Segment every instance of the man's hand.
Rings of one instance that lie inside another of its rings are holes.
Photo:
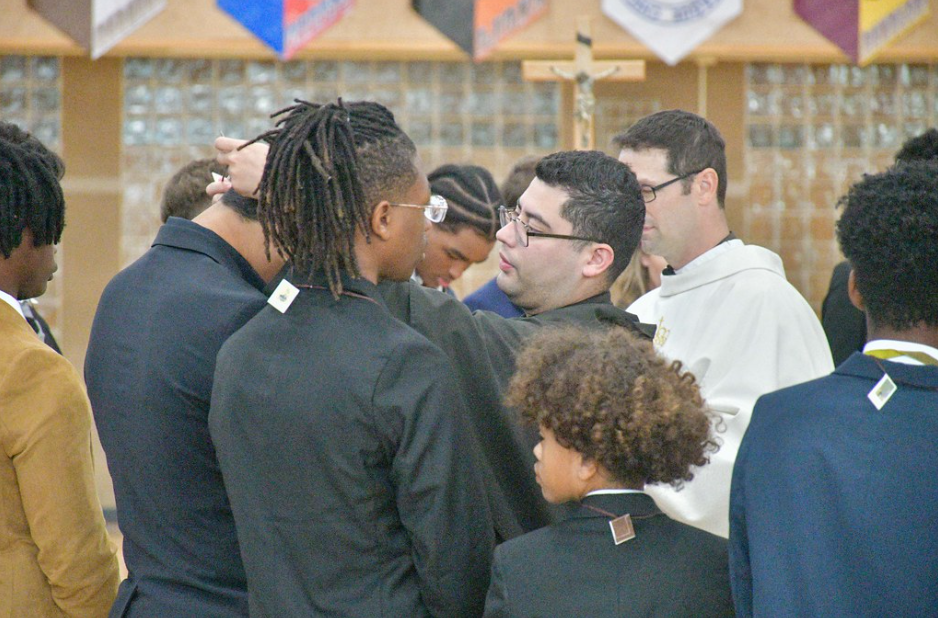
[[[224,137],[219,137],[213,142],[217,152],[216,159],[219,163],[228,167],[228,177],[214,182],[207,186],[206,191],[209,195],[213,195],[226,192],[229,188],[234,188],[237,193],[247,197],[256,197],[258,188],[263,172],[269,145],[262,143],[255,143],[245,148],[238,150],[247,140]]]

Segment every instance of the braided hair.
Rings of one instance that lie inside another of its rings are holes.
[[[291,261],[298,273],[311,277],[315,271],[323,269],[333,296],[342,293],[341,272],[354,277],[360,276],[354,248],[356,230],[370,243],[370,216],[375,203],[404,193],[417,180],[416,147],[395,122],[393,114],[380,104],[372,102],[343,103],[340,98],[336,103],[319,104],[296,100],[294,105],[277,112],[276,128],[250,142],[262,140],[270,144],[258,196],[258,219],[262,225],[268,248],[273,245],[281,256]]]
[[[461,227],[470,227],[489,240],[494,240],[498,227],[497,208],[503,203],[501,194],[491,174],[484,168],[473,165],[460,165],[446,164],[431,172],[428,177],[432,193],[440,195],[446,199],[449,205],[445,220],[434,225],[449,233],[457,233]]]
[[[65,202],[59,179],[64,170],[61,159],[29,134],[25,134],[28,139],[20,140],[15,136],[11,139],[0,138],[0,253],[7,259],[21,243],[24,229],[29,227],[36,247],[60,242],[64,226]],[[4,134],[8,134],[8,123],[0,123]]]

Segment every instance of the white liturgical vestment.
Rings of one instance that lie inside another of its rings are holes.
[[[677,490],[668,485],[648,485],[647,490],[665,513],[675,519],[727,538],[728,534],[728,507],[733,464],[757,398],[766,393],[829,374],[834,365],[824,332],[815,313],[798,291],[787,282],[780,257],[767,249],[733,240],[710,250],[674,274],[662,276],[662,286],[637,299],[628,309],[644,322],[656,324],[655,348],[667,358],[681,361],[685,370],[692,372],[713,415],[714,434],[721,444],[719,452],[710,454],[710,464],[694,470],[695,478]]]

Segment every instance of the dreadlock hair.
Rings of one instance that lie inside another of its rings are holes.
[[[0,139],[4,140],[25,149],[39,157],[53,172],[59,181],[63,178],[65,171],[64,161],[54,152],[46,148],[39,139],[12,123],[0,121]]]
[[[64,225],[64,198],[58,178],[59,172],[64,170],[61,160],[33,137],[34,143],[18,144],[0,138],[0,251],[4,258],[9,258],[14,250],[21,244],[24,229],[28,227],[32,234],[34,246],[56,244],[60,241]]]
[[[280,117],[274,129],[249,142],[263,140],[270,144],[258,195],[258,219],[262,225],[268,248],[272,244],[281,256],[291,261],[298,272],[310,277],[318,270],[324,270],[331,291],[336,298],[342,291],[341,272],[360,277],[354,249],[356,229],[370,242],[370,216],[375,204],[382,199],[399,199],[417,180],[416,147],[395,121],[393,114],[382,105],[372,102],[343,103],[340,98],[337,103],[319,104],[296,100],[294,105],[277,112],[272,117]]]
[[[434,225],[449,233],[457,233],[462,227],[470,227],[489,240],[494,240],[499,227],[496,209],[502,204],[502,197],[493,177],[485,168],[473,165],[458,165],[448,164],[437,168],[428,175],[431,192],[440,195],[446,199],[449,205],[445,220]]]

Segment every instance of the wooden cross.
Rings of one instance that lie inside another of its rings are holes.
[[[545,61],[524,61],[522,65],[523,79],[530,81],[573,81],[575,99],[574,122],[574,145],[577,150],[589,150],[594,148],[594,114],[596,101],[592,86],[597,81],[642,81],[645,77],[645,62],[641,60],[621,61],[594,61],[592,53],[592,40],[590,34],[590,18],[582,16],[577,18],[576,52],[574,61],[559,62]]]

